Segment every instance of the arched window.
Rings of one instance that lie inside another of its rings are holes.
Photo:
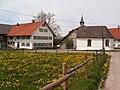
[[[87,43],[87,46],[91,46],[91,42],[93,42],[89,39]]]
[[[108,38],[105,42],[105,46],[109,46],[109,41]]]

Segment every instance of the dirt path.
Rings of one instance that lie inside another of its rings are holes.
[[[104,87],[101,89],[99,90],[120,90],[120,52],[111,52],[107,54],[113,55],[112,56],[110,62],[110,69],[109,70],[107,79],[106,79]]]

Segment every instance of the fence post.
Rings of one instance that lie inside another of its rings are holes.
[[[66,63],[63,63],[62,66],[63,74],[63,78],[67,73],[67,67]],[[63,90],[67,90],[67,81],[64,81],[63,84]]]
[[[37,48],[35,46],[35,53],[37,53]]]
[[[98,64],[98,52],[96,50],[96,64]]]
[[[85,72],[86,76],[85,75],[86,80],[88,76],[88,61],[85,66],[85,70],[86,68]],[[87,55],[85,55],[85,59],[87,60]]]
[[[93,67],[95,67],[95,55],[93,51]]]

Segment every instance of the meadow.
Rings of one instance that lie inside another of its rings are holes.
[[[0,51],[0,90],[37,90],[40,88],[41,88],[47,84],[55,81],[61,77],[62,77],[62,63],[66,63],[67,64],[67,68],[69,69],[76,66],[85,61],[85,55],[81,53],[76,54],[72,53],[63,53],[59,54],[49,53],[40,53],[26,52],[8,51]],[[85,71],[85,67],[83,67],[80,69],[76,71],[76,75],[73,77],[67,80],[69,90],[95,90],[97,87],[98,83],[100,83],[102,84],[105,79],[106,72],[108,71],[109,62],[106,60],[109,60],[109,58],[106,54],[104,57],[99,57],[100,63],[99,61],[99,65],[95,68],[93,68],[93,63],[91,60],[88,64],[89,72],[87,77],[86,79]],[[92,54],[88,54],[87,57],[89,59],[93,57],[93,55]],[[62,87],[62,85],[59,85],[61,86],[55,89],[56,90],[63,90]],[[94,89],[90,89],[89,87],[92,87],[92,85]]]

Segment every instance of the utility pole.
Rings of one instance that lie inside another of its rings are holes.
[[[104,55],[105,53],[104,42],[104,27],[102,30],[102,49]]]

